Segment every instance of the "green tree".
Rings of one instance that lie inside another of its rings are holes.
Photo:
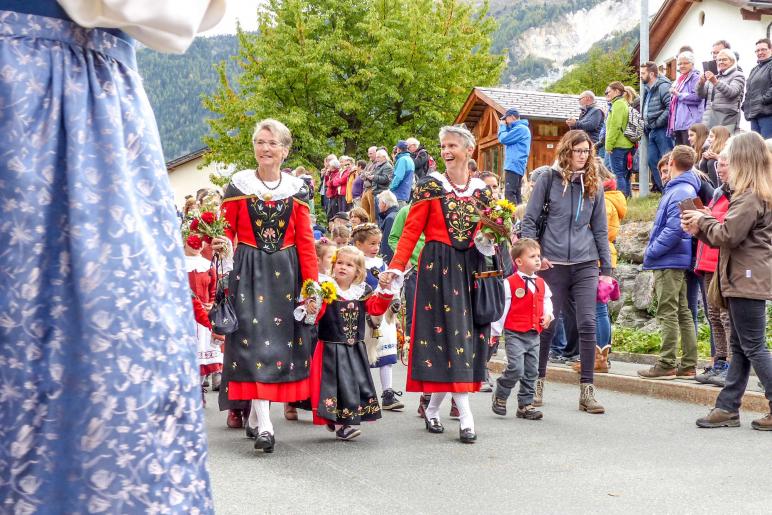
[[[503,65],[503,57],[490,54],[490,38],[496,24],[487,14],[487,3],[475,9],[465,0],[270,0],[258,14],[259,34],[238,33],[239,53],[235,56],[240,72],[234,81],[228,81],[225,62],[219,65],[220,85],[215,93],[204,99],[204,106],[218,116],[209,120],[210,134],[204,139],[213,151],[207,156],[210,161],[232,162],[242,166],[254,166],[250,141],[252,128],[258,119],[273,117],[283,121],[292,130],[294,141],[290,164],[320,164],[326,154],[342,152],[351,155],[362,155],[369,144],[388,145],[412,135],[429,142],[436,141],[438,128],[452,121],[472,87],[496,84]]]
[[[590,51],[586,61],[575,66],[560,79],[548,87],[546,91],[558,93],[578,94],[585,90],[590,90],[596,93],[602,92],[611,81],[620,81],[624,84],[637,88],[639,78],[636,70],[630,66],[630,53],[627,48],[623,47],[615,51],[605,52],[598,48]]]

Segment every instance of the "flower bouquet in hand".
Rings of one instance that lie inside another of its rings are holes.
[[[225,219],[218,211],[216,207],[202,206],[201,214],[196,214],[189,224],[189,231],[198,233],[202,235],[202,239],[208,244],[212,244],[212,239],[216,237],[225,238],[225,230],[229,225]]]
[[[482,222],[480,231],[496,243],[500,244],[508,240],[512,231],[516,206],[511,202],[505,199],[497,200],[487,207],[477,209],[476,221]]]
[[[304,302],[314,301],[318,303],[323,303],[328,304],[337,299],[336,286],[331,281],[325,281],[320,284],[313,280],[307,278],[302,285],[301,290],[301,300]],[[315,322],[316,314],[306,314],[304,322],[307,324],[312,324]]]

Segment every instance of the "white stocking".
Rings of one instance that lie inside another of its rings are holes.
[[[433,393],[431,394],[429,403],[426,409],[426,417],[430,419],[440,419],[439,412],[441,404],[448,393],[444,392],[439,392],[437,393]]]
[[[248,425],[252,430],[257,430],[258,426],[258,418],[256,404],[257,400],[251,400],[251,408],[249,412],[248,421]]]
[[[252,401],[252,408],[256,413],[258,430],[260,433],[267,432],[274,435],[274,429],[270,419],[270,401],[266,400],[256,400],[258,399]]]
[[[381,385],[382,385],[382,390],[392,389],[392,365],[390,364],[380,367],[379,369]]]
[[[460,427],[463,429],[471,429],[474,433],[474,422],[470,406],[469,397],[469,393],[452,393],[453,400],[454,400],[459,411]]]

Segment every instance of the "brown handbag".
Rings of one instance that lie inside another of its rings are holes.
[[[707,296],[709,304],[716,306],[723,309],[727,308],[726,300],[721,293],[720,280],[720,272],[718,269],[714,274],[708,287]]]

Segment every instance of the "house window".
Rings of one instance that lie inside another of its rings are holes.
[[[544,137],[557,137],[559,129],[557,125],[547,124],[539,124],[537,130],[538,135]]]

